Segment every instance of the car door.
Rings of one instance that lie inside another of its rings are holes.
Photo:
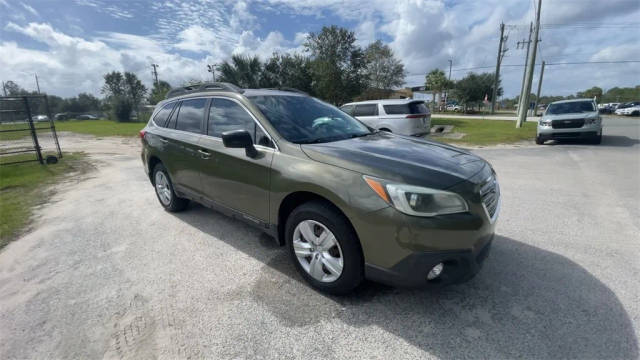
[[[169,119],[167,127],[169,129],[168,134],[164,139],[167,143],[168,150],[164,153],[167,154],[166,165],[168,169],[175,189],[194,198],[199,198],[202,194],[199,170],[199,144],[204,132],[204,126],[205,110],[208,102],[207,98],[183,99]]]
[[[213,97],[208,112],[207,136],[203,136],[200,146],[202,154],[201,159],[201,179],[205,196],[216,204],[239,212],[246,218],[258,223],[267,223],[269,219],[270,168],[275,150],[275,146],[252,114],[239,102],[233,99],[221,97]],[[221,133],[232,130],[247,130],[252,136],[258,155],[254,158],[247,156],[243,148],[225,148],[221,138]]]
[[[355,105],[353,112],[353,116],[367,125],[375,129],[379,129],[379,117],[378,104],[375,103],[371,104],[359,104]]]

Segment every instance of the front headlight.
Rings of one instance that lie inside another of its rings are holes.
[[[468,206],[466,202],[460,195],[450,192],[428,188],[402,184],[389,183],[382,180],[372,178],[364,175],[364,179],[374,192],[384,200],[401,212],[410,215],[427,217],[464,212],[468,212]]]
[[[550,126],[552,125],[552,121],[550,120],[541,119],[539,122],[540,126]]]
[[[599,117],[592,117],[588,118],[585,118],[585,124],[588,125],[592,124],[596,124],[600,119]]]

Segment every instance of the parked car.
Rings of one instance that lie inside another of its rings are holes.
[[[540,145],[549,140],[580,139],[587,139],[596,144],[601,143],[602,133],[602,122],[595,103],[593,99],[575,99],[553,102],[551,103],[539,121],[537,128],[537,132],[536,143]]]
[[[42,122],[49,121],[49,117],[46,115],[35,115],[37,116],[33,117],[33,121],[38,122]]]
[[[630,102],[624,103],[619,105],[615,111],[616,116],[617,115],[630,115],[634,111],[629,109],[634,107],[640,105],[640,101],[638,102]]]
[[[619,114],[617,110],[616,113],[616,114],[620,115],[631,116],[640,116],[640,105],[636,105],[634,106],[628,107],[621,109],[620,108]]]
[[[281,245],[285,245],[295,266],[305,280],[322,291],[339,294],[350,292],[366,278],[392,285],[423,286],[463,282],[478,272],[489,251],[500,206],[500,192],[495,173],[488,162],[464,150],[435,142],[371,129],[336,107],[300,92],[262,89],[239,89],[229,83],[171,90],[167,99],[159,103],[145,128],[140,132],[143,164],[161,205],[169,212],[183,211],[190,200],[201,203],[255,226],[273,236]]]
[[[54,115],[54,120],[58,121],[61,120],[65,120],[69,119],[69,115],[66,113],[58,113]]]
[[[462,107],[460,105],[454,104],[449,104],[446,106],[446,110],[449,111],[453,111],[457,112],[462,110]]]
[[[99,118],[93,115],[88,114],[78,115],[77,118],[79,120],[96,120]]]
[[[430,130],[431,116],[430,112],[423,100],[401,99],[387,99],[385,100],[374,100],[350,103],[343,105],[341,110],[361,121],[371,128],[403,135],[418,136],[428,134]]]

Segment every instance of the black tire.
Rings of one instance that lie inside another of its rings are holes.
[[[162,163],[158,163],[153,170],[153,183],[156,195],[160,203],[165,209],[170,212],[178,212],[183,211],[187,207],[189,203],[188,199],[181,198],[177,196],[175,192],[168,172]],[[168,202],[163,200],[159,192],[158,186],[156,186],[157,173],[161,172],[166,178],[169,196],[170,196],[170,200]]]
[[[600,134],[596,136],[592,139],[592,143],[595,144],[601,144],[602,138],[602,134]]]
[[[543,139],[539,136],[537,136],[535,140],[536,144],[540,145],[544,144],[545,140]]]
[[[364,276],[364,261],[359,241],[355,232],[345,217],[332,204],[321,201],[313,201],[303,204],[294,209],[287,219],[285,230],[286,241],[290,256],[296,268],[303,278],[313,287],[323,292],[338,295],[349,293],[362,283]],[[296,227],[304,220],[312,220],[320,223],[328,228],[334,235],[342,251],[343,267],[341,275],[335,280],[331,282],[323,282],[315,279],[303,268],[294,251],[293,238]]]

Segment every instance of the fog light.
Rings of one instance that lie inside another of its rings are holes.
[[[433,267],[429,272],[427,276],[427,278],[428,280],[432,280],[438,277],[442,272],[444,266],[443,263],[439,263]]]

